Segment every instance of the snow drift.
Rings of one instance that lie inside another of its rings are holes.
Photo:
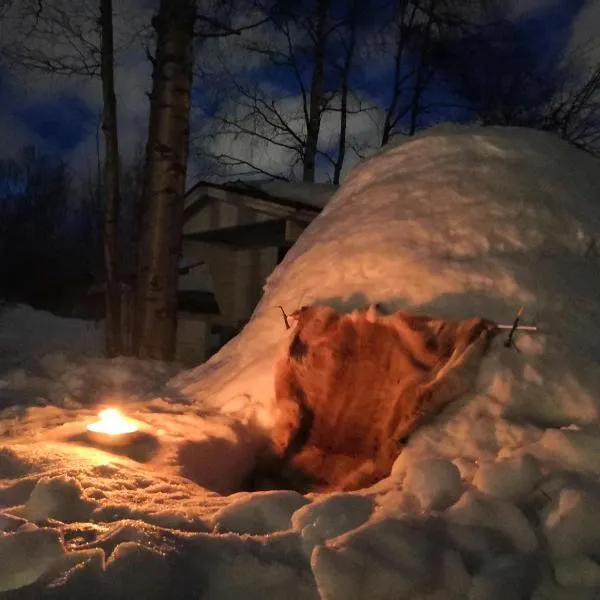
[[[600,310],[598,257],[600,164],[549,134],[519,129],[441,127],[387,149],[359,165],[267,281],[263,299],[243,332],[208,362],[171,380],[162,398],[122,398],[130,415],[163,432],[151,456],[118,456],[72,441],[73,428],[96,410],[72,399],[69,405],[22,408],[3,415],[0,466],[0,589],[16,597],[82,597],[94,590],[102,597],[163,597],[167,590],[181,598],[261,598],[385,599],[390,598],[594,598],[600,591],[600,529],[596,516],[600,506],[600,341],[596,333]],[[252,463],[255,431],[273,426],[273,364],[286,344],[287,335],[277,304],[289,311],[317,302],[345,311],[378,302],[386,308],[460,319],[478,316],[509,323],[520,305],[541,331],[515,339],[520,352],[505,347],[499,335],[486,356],[475,389],[412,436],[389,477],[370,488],[354,493],[306,496],[280,491],[222,496],[193,484],[216,478],[213,488],[232,489]]]

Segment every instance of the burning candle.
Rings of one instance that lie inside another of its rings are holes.
[[[88,437],[94,442],[106,445],[124,445],[130,443],[133,439],[138,431],[138,426],[134,421],[124,416],[118,409],[112,408],[108,408],[99,412],[98,420],[87,425],[87,429]]]

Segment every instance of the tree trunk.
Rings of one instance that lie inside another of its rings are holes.
[[[323,106],[324,92],[324,79],[326,44],[327,33],[326,28],[330,0],[317,0],[317,18],[315,38],[314,66],[311,81],[309,100],[309,113],[307,123],[307,132],[303,160],[303,182],[314,182],[316,170],[316,161]]]
[[[412,4],[412,10],[408,23],[405,22],[408,4],[407,0],[399,0],[398,5],[398,30],[394,60],[394,66],[391,96],[390,102],[386,111],[382,135],[381,146],[385,146],[388,143],[395,126],[399,120],[398,107],[402,93],[402,69],[404,54],[406,47],[406,38],[413,26],[417,10],[419,6],[418,0],[415,0]]]
[[[424,32],[418,67],[416,74],[416,78],[410,112],[410,122],[408,135],[413,136],[416,132],[418,124],[418,118],[421,112],[421,101],[423,93],[428,84],[429,72],[431,67],[429,54],[430,50],[433,19],[433,14],[435,7],[435,0],[431,0],[429,4],[428,16]]]
[[[339,185],[346,153],[347,138],[348,97],[350,89],[349,82],[351,69],[353,63],[356,43],[357,21],[359,13],[357,3],[361,0],[354,0],[351,10],[350,22],[349,25],[350,29],[349,40],[346,49],[346,53],[342,70],[341,94],[340,107],[340,128],[338,140],[338,151],[336,160],[334,164],[333,183]]]
[[[121,336],[121,308],[118,251],[118,237],[119,215],[121,201],[120,192],[120,179],[116,100],[114,80],[114,60],[112,10],[112,0],[100,0],[101,52],[101,74],[103,94],[103,122],[102,127],[105,144],[104,177],[104,231],[105,295],[105,347],[108,356],[115,356],[122,352]]]
[[[177,315],[178,264],[181,248],[183,207],[188,151],[190,101],[192,82],[193,50],[193,35],[195,8],[193,0],[161,0],[159,11],[154,21],[157,32],[157,45],[154,63],[150,118],[142,194],[140,237],[136,290],[136,307],[134,337],[135,351],[140,358],[172,360],[175,354]]]

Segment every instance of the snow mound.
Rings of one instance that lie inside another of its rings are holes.
[[[378,301],[387,310],[403,309],[455,318],[482,315],[500,322],[511,322],[519,306],[524,305],[526,318],[539,324],[540,335],[519,339],[523,356],[497,352],[490,361],[488,389],[512,418],[553,426],[597,423],[600,407],[594,393],[600,381],[594,365],[600,354],[600,338],[588,334],[598,315],[598,235],[600,228],[597,192],[600,181],[597,160],[569,146],[551,134],[516,128],[478,128],[442,127],[385,150],[359,165],[267,280],[264,296],[245,330],[209,361],[175,380],[182,392],[200,403],[231,413],[254,416],[259,423],[269,426],[272,394],[270,382],[271,363],[286,335],[278,305],[290,312],[309,303],[326,303],[344,311]],[[504,376],[519,371],[518,378]]]
[[[26,305],[9,305],[0,311],[0,363],[3,367],[7,365],[20,366],[53,353],[67,353],[71,356],[99,356],[102,352],[103,337],[97,323],[76,319],[58,317],[47,312],[36,310]]]
[[[245,329],[208,362],[171,380],[157,395],[158,376],[129,376],[119,399],[129,416],[142,423],[156,441],[129,454],[89,446],[77,433],[99,410],[101,372],[114,366],[105,362],[95,379],[83,376],[79,393],[52,405],[81,363],[47,363],[37,381],[26,374],[20,394],[33,387],[42,402],[5,408],[0,424],[0,589],[15,598],[103,597],[266,598],[349,600],[357,599],[530,598],[541,600],[597,597],[600,592],[600,531],[596,516],[600,507],[600,341],[595,331],[600,317],[600,283],[598,259],[600,164],[550,134],[520,129],[441,127],[389,148],[358,166],[267,281],[263,298]],[[388,479],[356,493],[306,496],[284,491],[224,494],[238,490],[260,447],[256,434],[272,425],[273,392],[272,365],[287,337],[277,304],[289,311],[318,301],[345,310],[376,302],[390,310],[403,309],[451,318],[482,316],[509,324],[524,304],[526,320],[538,324],[537,334],[516,334],[517,353],[499,335],[486,357],[475,389],[409,438]]]

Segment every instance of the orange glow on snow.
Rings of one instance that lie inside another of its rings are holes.
[[[119,410],[114,408],[108,408],[99,412],[99,420],[91,424],[87,425],[87,429],[92,432],[116,436],[135,432],[138,428],[134,422],[123,416]]]

